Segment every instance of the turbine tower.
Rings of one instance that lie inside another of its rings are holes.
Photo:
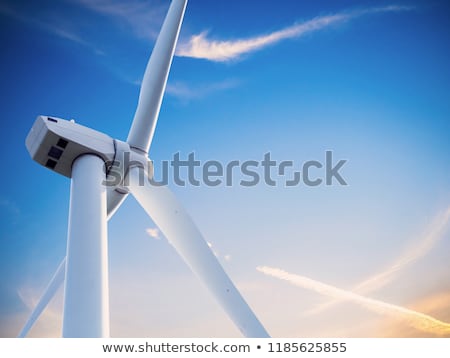
[[[173,0],[146,68],[141,87],[137,109],[126,142],[111,138],[107,135],[70,121],[48,116],[38,116],[26,140],[26,146],[32,158],[40,164],[55,172],[70,178],[71,182],[67,248],[65,257],[19,335],[24,338],[56,292],[59,286],[64,282],[63,337],[109,337],[108,260],[107,222],[131,192],[132,194],[191,269],[207,287],[245,337],[269,337],[266,331],[225,272],[189,216],[167,186],[153,186],[148,179],[152,177],[152,169],[147,155],[152,141],[169,72],[186,6],[188,0]],[[117,173],[123,174],[118,179]]]

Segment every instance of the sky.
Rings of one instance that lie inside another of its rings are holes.
[[[184,160],[192,151],[200,161],[262,160],[268,151],[276,162],[292,160],[298,169],[307,160],[325,161],[326,151],[332,151],[334,161],[347,160],[340,173],[348,184],[284,186],[283,177],[275,175],[277,185],[239,186],[240,173],[234,173],[232,186],[170,186],[187,209],[225,269],[272,337],[450,337],[450,86],[450,9],[447,1],[394,0],[368,1],[313,1],[267,0],[258,2],[190,0],[188,4],[159,119],[149,155],[157,165],[179,153]],[[65,254],[70,180],[34,163],[25,148],[25,139],[36,117],[41,114],[70,119],[125,141],[136,107],[143,72],[170,2],[161,0],[45,0],[41,2],[2,0],[0,4],[0,81],[2,174],[0,201],[0,337],[16,336]],[[131,196],[108,223],[110,285],[111,333],[112,337],[237,337],[241,334]],[[63,297],[61,289],[28,336],[35,337],[60,337]],[[323,177],[323,170],[312,169],[311,176]]]

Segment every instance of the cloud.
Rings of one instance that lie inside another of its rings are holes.
[[[448,207],[446,211],[439,214],[434,220],[424,238],[413,247],[408,250],[387,268],[379,274],[373,276],[357,285],[354,290],[362,293],[365,292],[371,292],[383,287],[393,280],[399,271],[418,260],[432,250],[443,237],[450,219],[450,207]]]
[[[439,320],[430,316],[404,307],[395,305],[356,294],[352,292],[337,288],[333,286],[298,275],[292,274],[277,268],[273,268],[265,266],[260,266],[256,269],[265,274],[288,282],[296,286],[300,287],[340,300],[347,300],[359,305],[379,314],[391,317],[418,330],[438,336],[450,336],[450,324]]]
[[[161,238],[161,234],[159,229],[155,227],[156,228],[148,228],[146,229],[146,233],[152,238],[158,240],[162,239]]]
[[[66,39],[71,41],[77,44],[81,45],[90,49],[96,54],[99,55],[105,55],[105,53],[97,47],[91,43],[87,41],[86,41],[76,34],[65,29],[58,27],[54,25],[41,24],[41,27],[46,29],[46,30],[63,39]]]
[[[191,100],[200,99],[208,96],[217,92],[224,91],[235,88],[240,85],[240,81],[234,79],[222,80],[224,81],[215,82],[207,84],[202,84],[194,86],[190,86],[183,82],[173,82],[168,84],[166,88],[166,93],[172,96],[182,100]]]
[[[216,258],[219,258],[219,254],[213,247],[212,243],[207,241],[207,244],[210,249]]]
[[[231,257],[232,258],[230,254],[227,254],[223,255],[215,248],[211,242],[207,241],[207,244],[208,246],[211,250],[214,255],[218,259],[222,259],[228,262],[229,261],[231,261]]]
[[[439,315],[443,319],[450,320],[450,291],[447,290],[428,296],[413,303],[410,308],[431,315]],[[433,337],[432,335],[426,335],[422,332],[419,332],[410,327],[401,324],[397,321],[392,320],[384,323],[378,330],[377,335],[380,337],[416,338]]]
[[[62,290],[59,290],[59,292],[52,301],[42,313],[39,318],[39,319],[30,331],[27,337],[38,337],[42,338],[51,337],[57,337],[61,336],[62,318],[62,313],[63,299]],[[23,287],[18,290],[18,295],[21,300],[31,312],[39,301],[39,293],[35,288],[29,287]],[[17,320],[25,322],[25,317],[20,316]],[[18,335],[16,331],[14,335]]]
[[[401,255],[390,265],[381,272],[372,276],[358,284],[352,289],[353,292],[364,295],[380,289],[391,282],[407,267],[421,258],[431,251],[444,236],[450,220],[450,205],[446,210],[440,213],[435,217],[423,238],[417,244],[406,251]],[[307,314],[315,314],[323,311],[336,305],[339,301],[331,301],[320,305],[307,312]]]
[[[342,12],[330,15],[316,17],[310,20],[267,34],[244,39],[226,40],[212,40],[207,37],[208,33],[204,32],[193,36],[186,42],[178,44],[176,55],[183,57],[187,57],[203,59],[219,62],[224,62],[236,59],[245,54],[260,50],[283,40],[297,38],[313,32],[327,28],[331,26],[341,24],[364,15],[378,13],[403,11],[411,9],[410,7],[400,6],[386,6],[384,7],[372,8],[361,10]]]
[[[45,20],[40,20],[36,17],[28,16],[6,4],[0,4],[0,13],[16,20],[35,27],[61,38],[83,46],[88,48],[98,55],[104,55],[104,52],[90,42],[85,40],[75,33],[75,32],[68,30],[67,25],[59,24],[47,17]]]
[[[71,0],[75,3],[104,16],[110,17],[129,26],[138,37],[151,40],[156,39],[163,21],[167,7],[167,3],[159,4],[150,1],[130,0],[125,2],[120,0]]]
[[[20,209],[16,203],[10,200],[2,198],[0,198],[0,210],[4,211],[6,215],[2,218],[4,219],[8,218],[7,217],[14,222],[15,222],[20,215],[21,212]]]

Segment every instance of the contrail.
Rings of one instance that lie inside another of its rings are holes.
[[[273,268],[265,266],[260,266],[256,269],[265,274],[288,282],[294,285],[314,291],[320,294],[326,295],[339,300],[348,300],[367,308],[368,309],[383,315],[388,315],[401,320],[413,327],[419,330],[441,336],[445,336],[450,335],[450,324],[436,319],[428,315],[399,306],[362,296],[352,292],[337,288],[333,286],[326,284],[298,275],[292,274],[277,268]]]
[[[444,237],[445,231],[450,220],[450,206],[445,211],[436,216],[431,225],[428,231],[421,241],[398,257],[391,265],[381,272],[370,277],[355,286],[351,291],[363,295],[365,295],[375,291],[387,285],[398,275],[400,271],[424,256],[435,247],[436,244]],[[335,300],[319,305],[306,313],[308,314],[316,314],[332,307],[343,300]]]

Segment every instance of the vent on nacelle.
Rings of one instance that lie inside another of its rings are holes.
[[[46,167],[51,169],[55,169],[56,166],[64,151],[68,144],[68,141],[60,137],[56,145],[57,146],[52,146],[47,154],[49,158],[48,159],[45,165]],[[50,116],[49,119],[50,121]]]
[[[65,149],[68,143],[68,141],[64,139],[60,138],[57,143],[56,145],[61,148],[64,149]]]
[[[57,161],[50,159],[48,159],[45,166],[50,169],[54,169],[56,167],[57,163]]]
[[[49,151],[48,154],[48,156],[57,160],[59,160],[63,152],[63,150],[58,148],[54,146],[52,146]]]

